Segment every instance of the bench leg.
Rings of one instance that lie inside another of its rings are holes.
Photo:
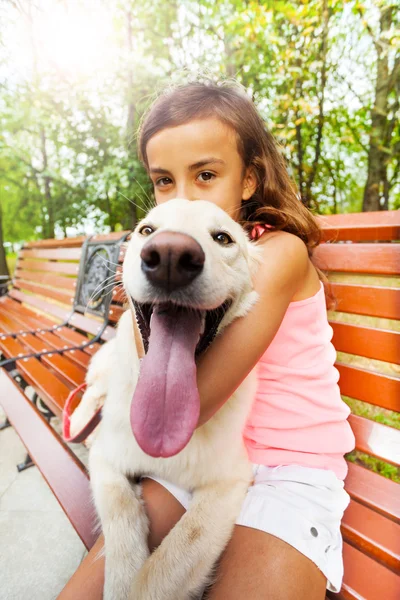
[[[0,425],[0,431],[1,431],[11,426],[11,424],[7,417],[6,417],[5,421]]]
[[[29,454],[26,454],[25,460],[21,463],[18,464],[17,467],[18,472],[21,472],[33,466],[34,466],[34,464]]]
[[[50,423],[50,418],[55,415],[40,401],[37,393],[35,392],[32,399],[32,403],[36,405],[48,423]],[[27,452],[25,459],[22,463],[18,464],[17,467],[18,472],[21,472],[31,467],[35,464],[32,460],[29,454]],[[38,406],[38,401],[40,402],[40,406]]]

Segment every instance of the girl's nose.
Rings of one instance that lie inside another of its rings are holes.
[[[186,182],[180,182],[176,184],[176,196],[177,198],[181,198],[189,200],[195,200],[195,191],[190,183]]]

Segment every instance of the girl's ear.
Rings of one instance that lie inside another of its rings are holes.
[[[253,167],[251,165],[247,170],[243,181],[242,200],[249,200],[254,194],[257,188],[257,178]]]

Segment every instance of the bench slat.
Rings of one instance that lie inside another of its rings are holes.
[[[44,273],[36,271],[32,271],[20,269],[15,270],[15,278],[17,281],[20,279],[27,281],[36,282],[40,284],[45,284],[51,286],[73,291],[75,294],[76,284],[76,278],[70,277],[65,277],[48,273]]]
[[[336,298],[337,302],[337,311],[393,319],[400,319],[400,289],[350,284],[343,284],[332,282],[332,291]]]
[[[117,304],[112,304],[110,305],[109,316],[109,320],[113,323],[114,323],[118,322],[120,318],[125,311],[125,309],[121,306]]]
[[[373,243],[369,244],[365,243],[343,243],[341,244],[323,244],[317,247],[314,252],[314,257],[318,265],[322,270],[328,271],[379,274],[394,275],[400,271],[400,244],[380,243]]]
[[[40,248],[30,249],[22,249],[20,252],[20,256],[25,259],[30,259],[35,258],[39,259],[56,260],[79,260],[81,256],[82,251],[81,247],[76,248],[72,247],[70,248],[66,248],[44,249]]]
[[[340,375],[339,385],[342,394],[380,407],[399,412],[400,408],[400,379],[376,373],[357,367],[345,365],[341,363],[335,363]]]
[[[48,248],[71,247],[82,247],[82,246],[86,239],[86,236],[78,236],[70,238],[65,238],[60,240],[52,239],[39,240],[35,241],[31,241],[24,245],[24,249],[37,248]]]
[[[0,304],[1,313],[16,320],[23,325],[24,330],[35,330],[57,326],[57,324],[49,319],[33,310],[29,309],[13,299],[9,297],[2,297],[6,301]]]
[[[322,229],[322,237],[324,241],[340,241],[344,240],[361,241],[373,241],[398,240],[400,237],[400,216],[397,211],[373,211],[375,212],[342,214],[338,215],[320,216],[316,218]]]
[[[16,289],[27,290],[40,295],[47,298],[50,298],[67,305],[72,305],[74,300],[74,295],[70,293],[66,293],[58,290],[49,288],[36,283],[31,283],[23,280],[17,279],[14,284]]]
[[[49,262],[37,260],[22,259],[18,258],[17,269],[27,270],[31,270],[39,272],[51,272],[72,275],[78,276],[79,264],[75,262]]]
[[[380,513],[386,517],[400,524],[400,485],[374,472],[348,461],[348,473],[345,482],[345,488],[352,498]]]
[[[45,355],[40,358],[41,361],[55,371],[58,377],[74,387],[81,385],[85,379],[85,370],[70,361],[66,356],[55,353],[52,355]],[[38,352],[51,350],[54,349],[33,334],[24,334],[18,338],[18,341],[23,343],[27,348],[27,352]]]
[[[370,327],[366,327],[333,321],[329,323],[333,329],[333,337],[332,342],[338,352],[339,351],[379,360],[393,363],[400,364],[400,332],[382,330],[378,330]]]
[[[115,303],[122,304],[126,302],[127,300],[126,292],[124,290],[120,285],[113,290],[112,295],[112,302]]]
[[[70,310],[65,309],[60,306],[55,304],[51,304],[42,299],[38,298],[34,296],[28,295],[18,290],[14,289],[10,291],[10,296],[27,304],[35,307],[44,312],[48,314],[56,317],[62,321],[66,321],[70,314]]]
[[[326,242],[352,241],[355,242],[364,242],[377,240],[382,241],[398,240],[400,236],[400,226],[396,225],[378,225],[376,226],[368,226],[339,228],[335,227],[325,227],[322,232],[322,240]]]
[[[50,487],[87,549],[93,546],[98,536],[95,532],[95,517],[91,497],[88,476],[82,464],[48,424],[36,408],[9,377],[1,370],[0,375],[0,386],[2,390],[1,403],[11,423],[12,423],[30,455]]]
[[[388,211],[373,211],[354,213],[350,213],[327,215],[318,216],[317,219],[322,228],[328,227],[335,227],[342,229],[362,227],[389,226],[400,226],[400,211],[386,210]]]
[[[342,533],[344,538],[358,548],[371,555],[387,566],[396,571],[400,571],[400,525],[386,518],[370,509],[352,499],[344,514],[342,522]]]
[[[361,451],[396,465],[400,465],[400,430],[370,420],[356,415],[350,415],[348,419],[356,439],[356,447]]]
[[[343,555],[345,567],[343,587],[339,595],[332,595],[330,598],[352,600],[399,600],[400,577],[396,574],[349,544],[344,542],[343,549]]]
[[[34,388],[53,412],[59,416],[63,409],[66,400],[71,390],[52,373],[36,358],[30,358],[28,359],[21,359],[16,361],[19,371],[30,385]],[[16,357],[20,354],[25,354],[24,346],[12,338],[8,338],[5,340],[0,340],[0,347],[6,356],[11,356]]]
[[[20,331],[33,330],[40,339],[47,339],[40,336],[53,335],[55,338],[52,344],[57,348],[64,348],[66,345],[71,346],[77,346],[85,343],[89,340],[85,336],[65,326],[54,329],[53,333],[40,333],[40,330],[50,327],[57,326],[52,322],[26,308],[10,299],[7,299],[14,304],[7,304],[7,309],[11,314],[12,318],[21,325],[18,327],[14,326],[12,332],[18,333]],[[71,350],[69,354],[76,353],[77,361],[82,360],[87,364],[85,358],[80,358],[83,353],[88,355],[87,360],[99,349],[100,343],[94,343],[81,350]],[[0,322],[6,313],[2,311],[0,314]],[[39,318],[36,318],[24,315],[34,315]],[[9,332],[10,327],[6,327],[6,332]],[[39,319],[43,319],[42,323]],[[58,338],[58,343],[55,342]]]
[[[65,348],[68,344],[56,335],[50,332],[46,332],[42,333],[37,333],[36,337],[40,339],[47,344],[51,348],[57,349],[61,349]],[[69,352],[65,352],[64,355],[69,357],[73,361],[82,367],[86,369],[88,368],[90,357],[88,354],[83,351],[79,350],[75,350],[72,354],[69,350]]]

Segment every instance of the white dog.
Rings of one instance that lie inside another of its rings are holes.
[[[208,202],[175,199],[152,209],[132,233],[123,267],[123,287],[133,301],[144,344],[148,350],[144,360],[139,360],[135,343],[135,327],[130,309],[121,316],[116,337],[96,354],[87,373],[88,388],[72,419],[72,430],[79,430],[98,401],[105,397],[102,420],[90,451],[89,467],[94,498],[105,539],[106,566],[104,600],[185,600],[197,594],[209,580],[213,567],[230,538],[252,475],[242,438],[242,431],[254,396],[256,383],[254,371],[248,376],[235,393],[207,423],[196,429],[199,413],[199,398],[196,383],[195,357],[212,341],[213,336],[235,319],[246,314],[257,299],[250,280],[259,260],[259,252],[248,239],[242,228],[221,209]],[[148,520],[141,497],[140,477],[147,475],[158,476],[193,492],[193,499],[187,512],[152,554],[147,550]]]

